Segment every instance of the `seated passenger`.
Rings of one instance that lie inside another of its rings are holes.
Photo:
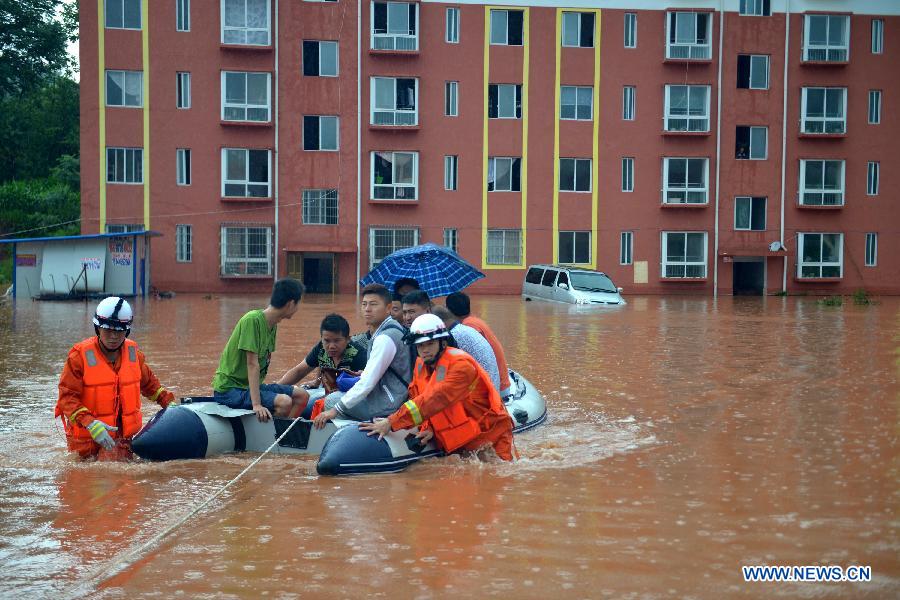
[[[497,360],[500,384],[500,397],[506,398],[511,392],[507,361],[500,341],[487,324],[479,318],[470,314],[470,301],[468,296],[461,292],[455,292],[446,297],[446,306],[454,316],[460,319],[462,323],[478,331],[488,342],[493,350]]]
[[[404,326],[408,329],[417,317],[432,311],[432,304],[426,291],[420,290],[413,290],[402,297],[402,321]]]
[[[394,291],[395,297],[402,299],[402,297],[411,292],[420,289],[419,283],[413,278],[404,277],[397,280],[394,285]]]
[[[478,331],[461,323],[445,306],[434,306],[432,312],[444,322],[456,347],[460,348],[474,358],[483,369],[487,372],[496,390],[501,391],[496,355],[488,342]]]

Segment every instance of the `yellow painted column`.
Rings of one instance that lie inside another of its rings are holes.
[[[144,226],[145,230],[150,230],[150,90],[149,81],[150,77],[149,62],[149,0],[142,0],[142,64],[143,74],[142,78],[143,84],[143,154],[143,212]]]
[[[104,9],[104,0],[97,0],[98,38],[98,80],[99,84],[98,113],[99,182],[99,232],[104,233],[106,222],[106,164],[105,83],[106,79],[105,70],[105,32]]]
[[[559,136],[561,113],[560,103],[561,99],[561,33],[563,13],[563,8],[558,8],[556,12],[555,43],[555,88],[554,127],[553,182],[552,231],[552,262],[555,264],[559,263],[559,174],[560,152],[560,140]]]
[[[527,257],[527,191],[528,169],[528,127],[529,113],[528,106],[529,74],[529,37],[530,9],[525,7],[523,18],[523,71],[522,100],[523,140],[521,170],[521,236],[522,244],[521,261],[517,268],[524,269],[526,265]]]
[[[594,57],[593,106],[593,117],[592,180],[591,255],[590,269],[596,269],[598,264],[597,255],[599,246],[598,241],[598,198],[599,176],[599,120],[601,56],[601,10],[597,9],[593,11],[595,16]]]
[[[488,201],[487,180],[489,155],[488,138],[489,124],[488,101],[489,71],[490,41],[490,7],[485,7],[483,70],[483,151],[482,204],[482,269],[487,269],[488,225]]]

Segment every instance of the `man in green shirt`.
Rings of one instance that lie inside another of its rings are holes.
[[[268,421],[272,416],[287,417],[296,404],[301,412],[306,402],[306,391],[291,385],[263,384],[276,344],[277,324],[284,319],[289,319],[296,313],[304,289],[298,280],[286,278],[277,281],[274,285],[269,305],[264,309],[252,310],[242,316],[232,333],[222,353],[212,384],[216,401],[232,408],[252,409],[262,423]]]

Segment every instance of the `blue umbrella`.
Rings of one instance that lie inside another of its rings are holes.
[[[447,295],[461,290],[485,275],[449,248],[432,243],[399,250],[386,257],[359,282],[363,286],[374,283],[382,284],[392,291],[397,280],[404,278],[411,278],[416,280],[421,288],[433,298]]]

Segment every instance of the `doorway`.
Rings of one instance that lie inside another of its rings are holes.
[[[733,295],[764,295],[765,289],[765,263],[763,257],[736,257],[733,266]]]
[[[334,254],[330,253],[303,253],[302,266],[302,281],[307,292],[312,293],[334,293],[334,286],[336,279]]]

